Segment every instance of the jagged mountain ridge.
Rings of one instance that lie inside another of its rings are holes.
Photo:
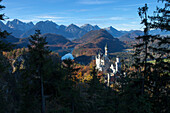
[[[93,30],[97,30],[102,29],[96,25],[85,24],[85,25],[79,27],[79,26],[72,24],[68,26],[63,25],[59,25],[51,21],[40,21],[35,24],[35,25],[31,22],[26,23],[21,21],[17,19],[13,19],[15,20],[9,21],[5,24],[1,21],[0,22],[0,29],[2,30],[6,30],[11,33],[12,33],[12,35],[18,38],[20,38],[29,37],[29,36],[34,34],[37,29],[41,30],[41,32],[42,34],[47,33],[53,33],[58,34],[70,39],[77,39],[81,37],[88,32]],[[114,37],[118,38],[122,36],[123,36],[123,38],[128,40],[128,37],[124,37],[129,35],[127,34],[129,33],[131,33],[138,30],[126,31],[120,31],[116,29],[111,26],[107,28],[103,28],[106,30]],[[158,34],[165,35],[170,34],[170,32],[162,32],[159,30],[153,30],[149,33],[154,34]],[[133,36],[132,40],[134,38]]]
[[[11,33],[12,33],[12,35],[18,38],[20,38],[29,37],[29,36],[34,34],[36,32],[34,31],[38,29],[40,30],[42,34],[47,33],[53,33],[61,35],[67,38],[79,38],[81,37],[89,31],[89,30],[86,30],[85,26],[81,28],[82,27],[75,26],[77,25],[72,24],[68,26],[63,25],[59,25],[51,21],[40,21],[35,24],[35,26],[32,22],[26,23],[21,21],[17,19],[13,19],[15,20],[9,21],[5,24],[1,21],[0,22],[0,29],[2,30],[6,30]],[[100,29],[97,25],[93,26],[91,24],[92,28],[90,30],[93,30]]]
[[[37,23],[33,26],[33,27],[21,35],[21,37],[29,37],[29,36],[34,34],[35,32],[35,30],[39,29],[40,30],[42,34],[47,33],[54,33],[58,32],[58,27],[59,27],[56,23],[49,21],[41,21]]]
[[[34,25],[32,22],[26,23],[21,21],[17,19],[12,20],[14,21],[8,21],[6,24],[6,26],[12,29],[14,29],[18,30],[23,31],[23,32],[28,30],[32,28]]]
[[[97,30],[102,29],[96,25],[94,26],[93,26],[89,24],[86,24],[80,27],[80,28],[84,30],[90,32],[88,31]]]
[[[8,27],[8,26],[1,21],[0,22],[0,30],[4,31],[5,30],[9,32],[9,33],[13,33],[11,34],[16,37],[20,37],[20,36],[23,32],[23,31],[16,29]]]

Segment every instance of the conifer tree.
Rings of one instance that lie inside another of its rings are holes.
[[[4,59],[3,61],[2,51],[10,50],[11,49],[9,44],[4,43],[2,39],[7,37],[9,34],[7,31],[2,31],[0,28],[0,72],[4,72],[3,71],[5,68],[3,64]],[[6,16],[4,14],[0,14],[0,21],[6,19],[4,17]],[[0,5],[0,10],[4,9],[5,7],[6,6]],[[1,3],[2,0],[0,0]]]
[[[169,46],[170,42],[170,38],[169,36],[165,36],[157,35],[152,41],[154,45],[149,48],[152,52],[153,54],[154,63],[152,67],[152,72],[150,75],[148,82],[147,81],[148,90],[147,90],[151,96],[151,99],[150,99],[153,105],[153,112],[158,113],[165,113],[169,111],[170,110],[169,108],[170,104],[169,103],[170,99],[169,92],[170,81],[169,77],[170,69],[169,71],[170,63],[170,57],[169,52],[170,54],[170,48]],[[162,8],[158,7],[157,8],[155,12],[154,10],[154,16],[149,16],[149,17],[151,21],[151,28],[154,29],[160,29],[163,31],[170,31],[170,23],[169,25],[170,16],[169,18],[170,13],[169,8],[170,10],[170,1],[168,0],[158,0],[158,2],[162,2],[164,5]]]
[[[118,93],[116,91],[109,87],[105,87],[101,92],[103,94],[101,99],[103,100],[103,101],[100,112],[103,113],[118,113],[119,111],[118,106],[119,102]]]
[[[135,66],[137,70],[136,74],[135,72],[136,77],[142,78],[141,79],[141,87],[142,95],[149,95],[149,99],[151,104],[152,104],[152,112],[157,113],[164,113],[168,112],[168,108],[169,95],[168,97],[169,77],[169,49],[168,44],[170,43],[169,36],[163,36],[157,35],[153,36],[148,34],[149,29],[158,28],[169,31],[169,22],[168,24],[169,18],[169,10],[168,12],[169,6],[169,1],[166,0],[162,1],[166,3],[164,8],[157,8],[157,11],[155,11],[156,15],[154,16],[150,16],[148,19],[147,12],[148,8],[146,4],[145,7],[139,8],[139,16],[141,17],[142,21],[141,23],[145,25],[144,32],[144,36],[140,36],[136,38],[142,43],[137,44],[135,47],[136,50],[134,55],[136,58],[136,62]],[[155,62],[148,62],[148,60],[152,60]],[[144,98],[144,99],[148,98],[148,96]],[[150,19],[151,21],[148,20]]]
[[[82,111],[84,110],[80,109],[80,106],[83,104],[79,103],[80,99],[80,93],[78,87],[76,86],[78,82],[77,78],[76,80],[75,71],[76,73],[79,69],[77,68],[76,70],[73,60],[69,59],[65,59],[64,61],[63,59],[63,65],[65,73],[65,75],[64,80],[62,84],[63,84],[61,88],[63,89],[61,93],[63,94],[61,95],[62,99],[61,101],[63,102],[64,102],[63,105],[68,108],[69,108],[70,111],[74,113],[77,113],[82,110]],[[65,98],[66,99],[68,100],[66,102]],[[64,99],[64,101],[62,101],[63,99]]]
[[[4,14],[0,14],[0,20],[4,20],[4,16],[6,16]],[[2,5],[0,5],[0,10],[1,10],[6,7]],[[1,3],[2,0],[0,0]]]
[[[151,20],[151,28],[165,30],[170,31],[169,22],[169,14],[170,14],[169,10],[170,6],[169,7],[170,1],[168,0],[158,0],[158,2],[160,2],[164,3],[164,7],[162,7],[162,8],[157,6],[156,10],[154,12],[154,16],[149,16],[149,17]]]
[[[144,36],[140,36],[136,38],[138,41],[138,43],[134,46],[135,50],[134,57],[135,60],[133,66],[135,67],[136,71],[132,72],[125,77],[125,81],[126,86],[124,88],[120,93],[119,98],[119,108],[123,108],[118,110],[121,113],[136,112],[141,113],[145,112],[149,113],[152,112],[151,109],[152,107],[150,102],[149,101],[149,96],[147,92],[145,92],[147,88],[146,86],[147,80],[150,75],[151,71],[151,68],[152,64],[150,63],[148,63],[148,59],[152,58],[151,54],[149,50],[150,45],[151,41],[155,36],[149,35],[150,22],[148,21],[148,17],[147,13],[148,9],[147,4],[144,5],[146,6],[139,8],[139,12],[138,12],[141,19],[141,24],[144,24],[145,28],[144,29]]]
[[[141,8],[139,8],[139,15],[141,19],[141,24],[144,24],[145,28],[144,29],[144,36],[140,36],[135,39],[139,40],[139,44],[137,44],[134,46],[136,50],[134,56],[135,56],[135,60],[136,64],[134,65],[138,70],[139,74],[138,75],[141,80],[142,87],[141,88],[141,93],[143,96],[145,88],[144,85],[145,87],[145,80],[148,76],[148,74],[150,71],[149,65],[150,65],[147,61],[150,56],[150,54],[148,50],[149,47],[148,47],[151,41],[151,39],[155,37],[156,36],[149,35],[150,24],[148,20],[148,16],[147,14],[148,8],[146,3],[145,6]]]
[[[3,42],[2,38],[3,39],[5,38],[10,34],[6,31],[2,31],[2,29],[0,29],[0,101],[1,99],[0,104],[0,111],[1,113],[12,112],[16,112],[16,108],[17,104],[16,103],[17,97],[15,91],[16,93],[16,87],[15,89],[16,84],[14,76],[12,76],[12,68],[10,64],[8,59],[4,56],[3,55],[3,51],[8,51],[13,48],[12,47],[10,44]],[[2,21],[6,19],[4,14],[0,14],[0,22],[2,19]],[[4,9],[6,7],[1,5],[0,6],[0,10]],[[0,0],[1,3],[2,0]]]
[[[98,77],[97,76],[97,71],[95,66],[94,66],[91,72],[91,76],[93,77],[89,82],[89,87],[87,93],[88,91],[88,96],[89,104],[88,102],[89,106],[89,112],[92,113],[97,113],[104,112],[101,110],[104,110],[104,105],[105,107],[103,98],[104,94],[104,88],[103,84],[101,84]]]
[[[41,113],[45,113],[45,103],[44,86],[44,74],[46,70],[45,71],[44,65],[46,61],[46,58],[50,53],[51,52],[46,45],[47,44],[46,39],[45,37],[41,37],[40,35],[40,33],[41,35],[40,30],[36,30],[35,34],[33,36],[32,35],[30,40],[29,38],[30,44],[29,46],[28,44],[29,54],[29,65],[28,69],[29,67],[31,74],[34,78],[40,78],[40,82],[41,96]]]
[[[13,48],[13,46],[9,44],[4,43],[2,40],[2,39],[7,37],[9,34],[6,30],[2,31],[1,27],[0,29],[0,54],[2,54],[2,51],[8,51]],[[0,14],[0,21],[2,21],[6,19],[8,18],[5,18],[5,14]],[[3,10],[5,7],[6,6],[0,5],[0,10]],[[2,0],[0,0],[1,3]]]
[[[150,102],[149,101],[149,97],[146,93],[142,94],[141,93],[141,79],[131,77],[133,78],[131,78],[128,74],[128,78],[126,78],[127,83],[124,87],[123,91],[120,91],[118,97],[118,113],[152,113],[151,109],[152,107]]]

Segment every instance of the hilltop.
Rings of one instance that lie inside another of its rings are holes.
[[[104,51],[104,47],[107,43],[108,47],[108,50],[110,53],[115,52],[122,51],[124,48],[124,43],[120,41],[118,40],[120,39],[115,38],[105,30],[104,29],[100,29],[100,30],[91,31],[89,32],[79,39],[76,40],[76,42],[81,43],[77,45],[73,51],[73,55],[77,57],[78,56],[84,55],[91,56],[96,55],[99,51],[103,52]]]

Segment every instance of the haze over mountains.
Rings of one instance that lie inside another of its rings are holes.
[[[94,26],[89,24],[85,24],[85,25],[79,27],[79,26],[72,24],[68,26],[63,25],[59,25],[51,21],[40,21],[35,24],[35,26],[32,22],[26,23],[21,21],[17,19],[13,19],[15,20],[9,21],[5,24],[1,21],[0,22],[0,29],[2,30],[6,30],[11,33],[13,34],[10,34],[17,38],[22,38],[29,37],[29,36],[34,34],[36,32],[34,31],[38,29],[40,30],[42,34],[47,33],[52,33],[64,36],[65,37],[71,39],[76,39],[81,37],[90,31],[95,30],[97,30],[102,29],[99,26],[95,25]],[[104,29],[108,31],[113,37],[120,38],[122,41],[130,39],[134,39],[134,36],[141,35],[142,35],[142,31],[137,30],[127,31],[120,31],[111,26],[109,27]],[[159,30],[152,30],[151,33],[154,34],[158,34],[158,33],[163,35],[170,34],[170,32],[162,32]]]

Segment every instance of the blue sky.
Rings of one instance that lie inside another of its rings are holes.
[[[19,19],[24,22],[28,22],[33,21],[31,22],[35,23],[39,21],[51,20],[57,23],[57,24],[62,25],[60,24],[68,25],[72,23],[77,25],[80,26],[87,23],[100,26],[102,28],[112,26],[117,29],[120,30],[129,30],[138,29],[143,30],[142,25],[140,25],[140,19],[137,12],[138,11],[138,7],[142,7],[146,3],[148,4],[149,8],[149,14],[152,14],[153,10],[155,10],[157,5],[160,6],[161,4],[156,2],[158,1],[156,0],[4,0],[0,3],[5,6],[6,6],[6,8],[0,12],[1,13],[3,13],[11,19],[8,20]]]

